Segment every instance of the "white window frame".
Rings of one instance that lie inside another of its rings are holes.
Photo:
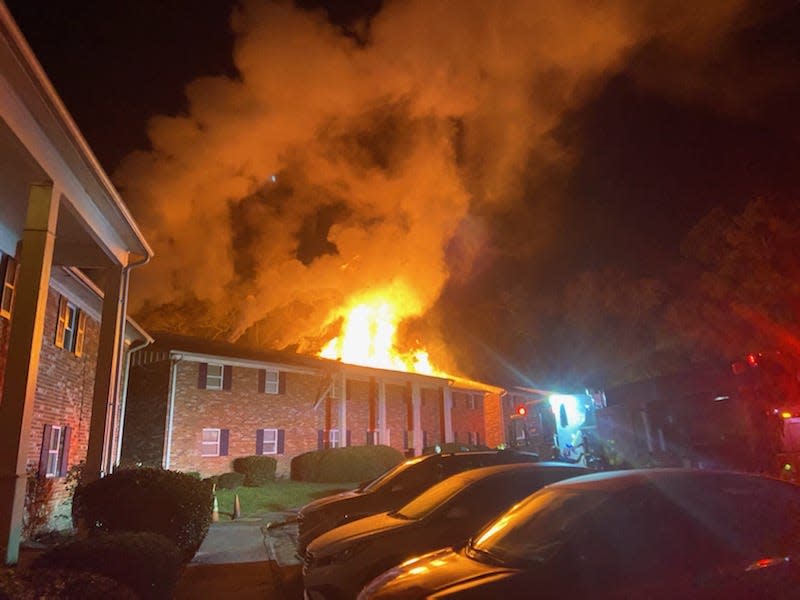
[[[75,351],[78,332],[78,320],[79,310],[73,302],[66,301],[66,313],[64,321],[64,339],[63,348],[71,352]]]
[[[269,394],[277,395],[279,392],[280,372],[275,369],[265,369],[264,388],[264,393]],[[269,378],[274,375],[274,381]]]
[[[4,317],[10,319],[13,307],[18,269],[17,261],[12,256],[7,256],[5,262],[6,266],[3,276],[3,287],[0,296],[0,317]]]
[[[328,448],[336,448],[340,447],[340,433],[339,429],[330,429],[328,432]]]
[[[211,390],[223,390],[224,384],[224,364],[220,363],[207,363],[206,378],[206,389]],[[219,369],[219,374],[212,374],[212,369]]]
[[[46,464],[45,477],[50,478],[58,477],[60,469],[62,444],[63,444],[63,427],[54,425],[50,428],[50,438],[47,442],[47,460]]]
[[[278,454],[278,428],[264,428],[262,431],[262,440],[261,455],[274,455]],[[268,440],[267,437],[268,431],[273,436],[273,440]],[[272,451],[268,450],[268,445],[272,445]]]
[[[220,456],[221,436],[221,428],[203,428],[201,440],[201,456],[206,457],[211,457]],[[204,439],[207,432],[216,432],[216,441],[207,441]],[[216,449],[213,453],[209,453],[206,449],[207,445],[215,444]]]

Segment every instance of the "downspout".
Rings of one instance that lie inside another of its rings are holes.
[[[164,452],[163,466],[166,471],[170,468],[170,459],[172,440],[172,435],[174,412],[176,389],[177,365],[182,361],[182,357],[171,358],[170,371],[170,381],[168,394],[169,398],[166,427],[166,434]]]
[[[125,328],[127,321],[127,312],[130,270],[146,264],[150,261],[151,255],[146,255],[137,260],[133,261],[122,267],[121,274],[121,303],[119,321],[117,325],[120,338],[118,342],[118,355],[115,382],[112,396],[113,402],[111,409],[111,417],[106,434],[106,457],[103,471],[107,474],[113,471],[113,466],[118,462],[118,457],[112,456],[112,442],[119,408],[122,371],[122,358],[125,336]],[[122,433],[121,424],[118,434],[118,447],[121,448],[121,441]]]
[[[153,340],[144,339],[140,344],[134,345],[127,349],[122,377],[122,388],[120,396],[119,428],[118,429],[116,454],[113,467],[118,466],[120,461],[124,430],[126,405],[127,401],[128,385],[131,358],[134,353],[148,346]]]

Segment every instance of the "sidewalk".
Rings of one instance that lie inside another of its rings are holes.
[[[295,555],[297,527],[293,524],[277,527],[266,527],[270,523],[284,523],[293,516],[288,513],[271,513],[262,517],[212,523],[206,538],[178,584],[176,600],[187,600],[206,597],[216,598],[297,600],[302,598],[302,581],[299,561]]]

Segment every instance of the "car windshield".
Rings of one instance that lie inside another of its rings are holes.
[[[373,480],[361,489],[364,492],[373,492],[391,483],[396,477],[424,459],[426,457],[419,457],[414,459],[403,462],[388,470],[384,474]]]
[[[393,515],[401,518],[410,519],[421,519],[425,517],[464,489],[464,479],[461,477],[450,477],[430,488],[396,511]]]
[[[495,561],[510,563],[520,563],[539,562],[549,559],[561,546],[571,525],[582,516],[604,502],[608,497],[607,493],[562,489],[551,490],[544,489],[520,503],[485,527],[476,537],[470,548],[473,554],[490,557]]]

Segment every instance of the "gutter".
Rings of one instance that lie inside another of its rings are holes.
[[[154,340],[149,336],[138,344],[135,344],[126,350],[126,354],[124,367],[122,375],[122,388],[120,396],[119,420],[116,452],[112,467],[115,467],[119,465],[121,454],[124,431],[126,403],[127,401],[128,385],[131,359],[133,354],[151,344]],[[109,472],[114,472],[111,468]]]
[[[165,470],[169,470],[170,466],[170,459],[172,440],[172,435],[176,389],[177,366],[183,359],[182,355],[171,358],[168,408],[166,426],[166,431],[164,453],[163,466]]]

